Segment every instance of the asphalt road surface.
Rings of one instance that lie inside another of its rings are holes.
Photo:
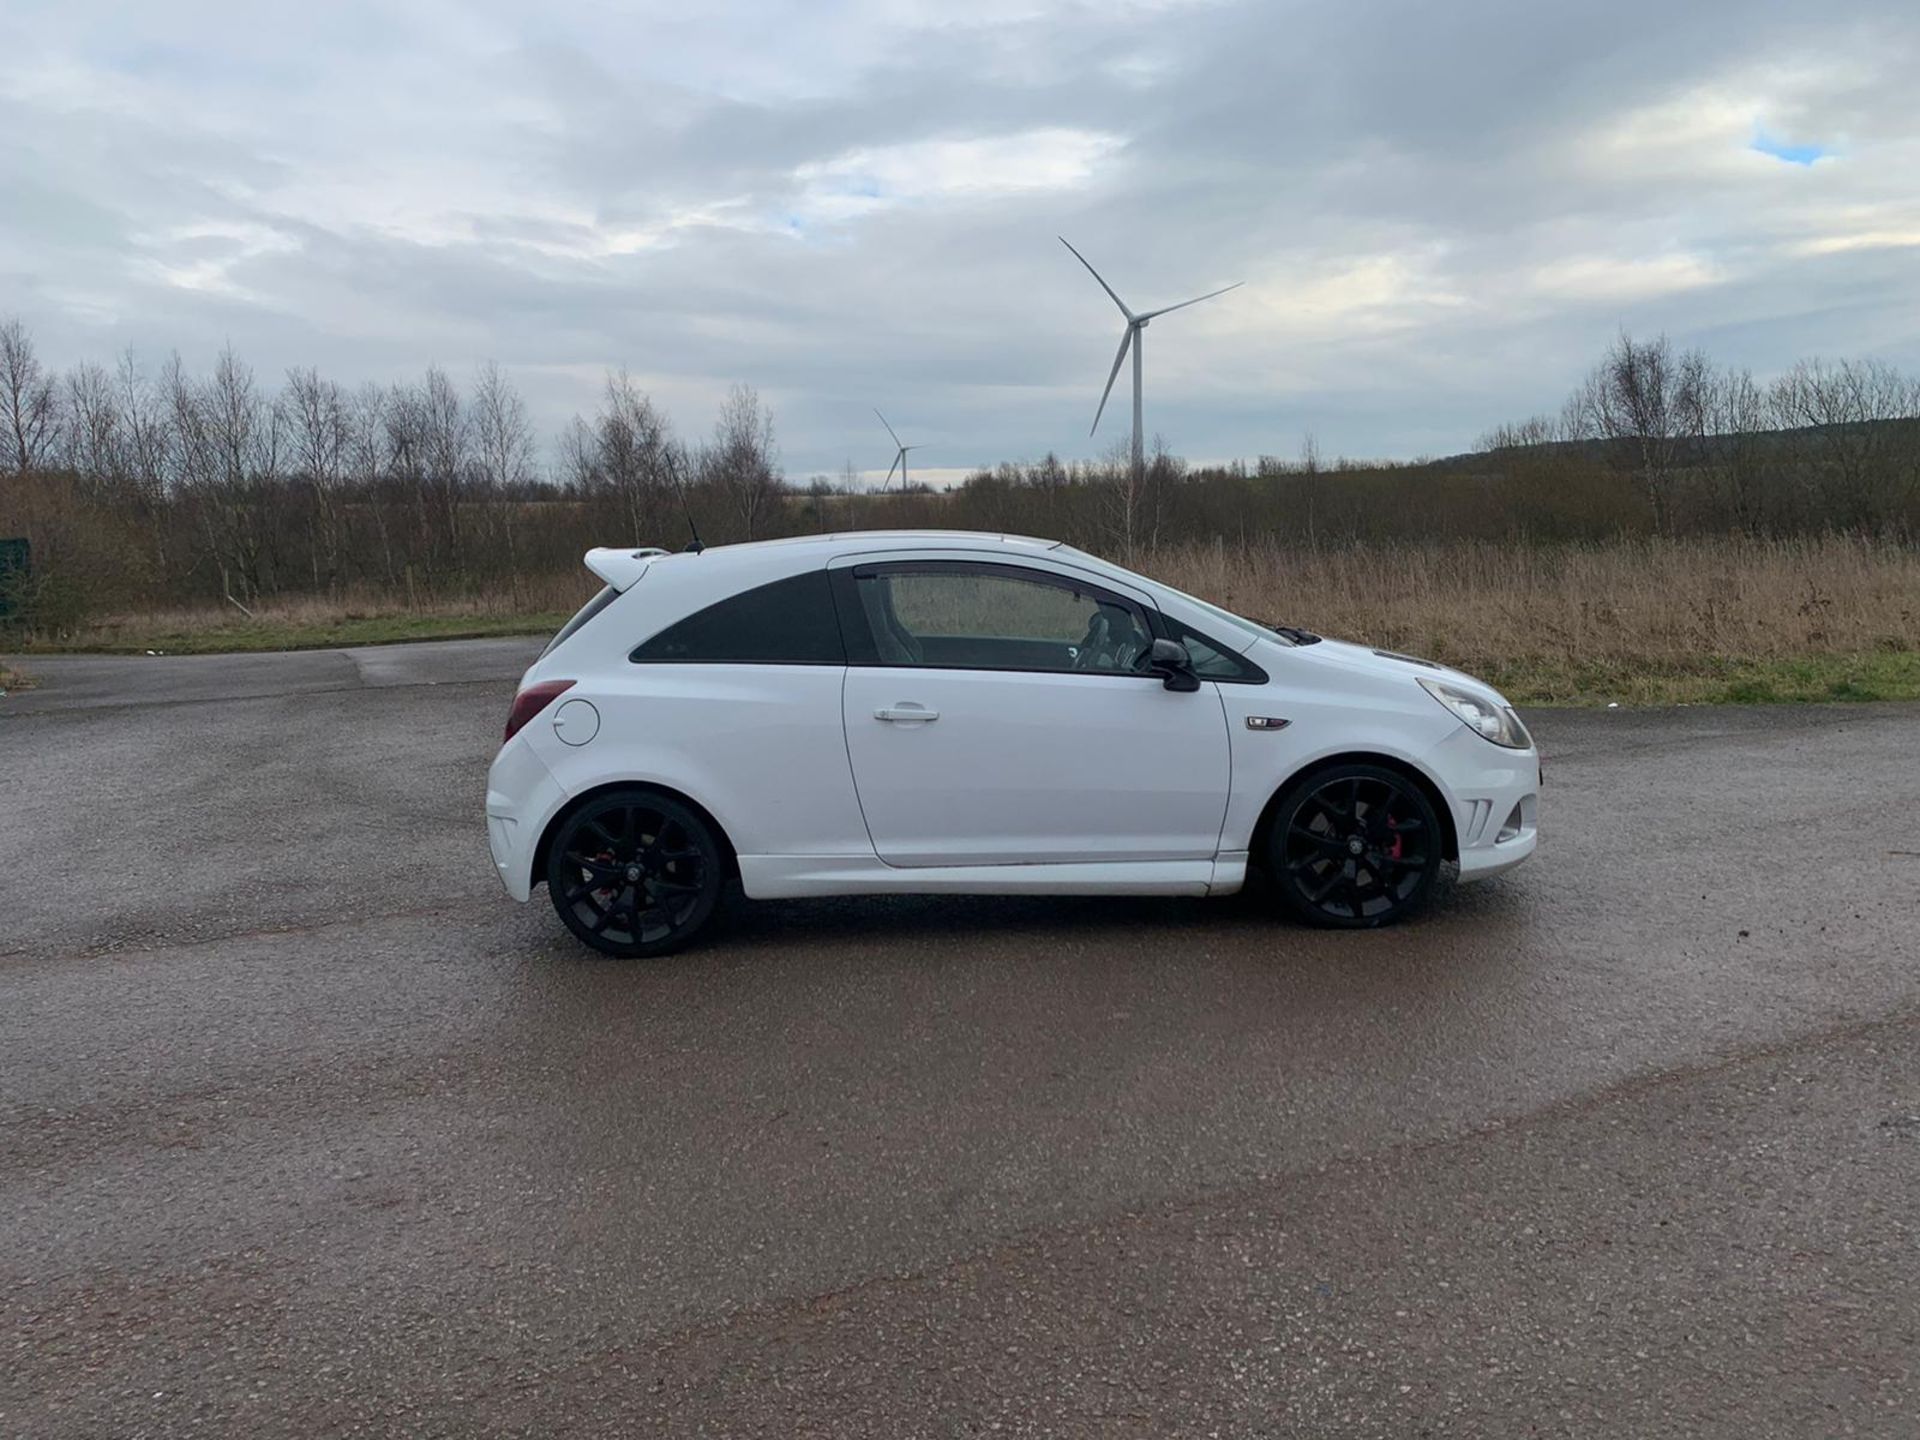
[[[927,900],[738,904],[716,943],[666,962],[608,963],[576,947],[546,906],[507,902],[484,855],[481,779],[528,643],[482,642],[284,656],[32,661],[43,688],[0,699],[0,1436],[632,1435],[1915,1436],[1920,1425],[1920,707],[1879,706],[1535,715],[1547,757],[1542,849],[1531,863],[1386,934],[1314,934],[1239,900]]]

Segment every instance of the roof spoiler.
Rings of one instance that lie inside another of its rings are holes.
[[[601,547],[589,550],[584,557],[586,567],[616,592],[624,592],[640,579],[654,558],[671,553],[661,548],[622,549]]]

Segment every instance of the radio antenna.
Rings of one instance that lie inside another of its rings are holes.
[[[666,455],[666,464],[680,502],[691,537],[690,542],[685,548],[687,553],[700,553],[706,548],[700,538],[688,497],[681,465],[681,455],[677,446],[670,443]]]

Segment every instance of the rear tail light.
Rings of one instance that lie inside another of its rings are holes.
[[[526,687],[515,696],[505,728],[504,740],[510,740],[531,720],[576,682],[570,679],[542,681]]]

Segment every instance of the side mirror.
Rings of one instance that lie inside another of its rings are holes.
[[[1166,690],[1181,692],[1195,692],[1201,688],[1199,677],[1194,673],[1191,658],[1183,644],[1171,639],[1160,638],[1153,640],[1147,655],[1147,673],[1161,676]]]

